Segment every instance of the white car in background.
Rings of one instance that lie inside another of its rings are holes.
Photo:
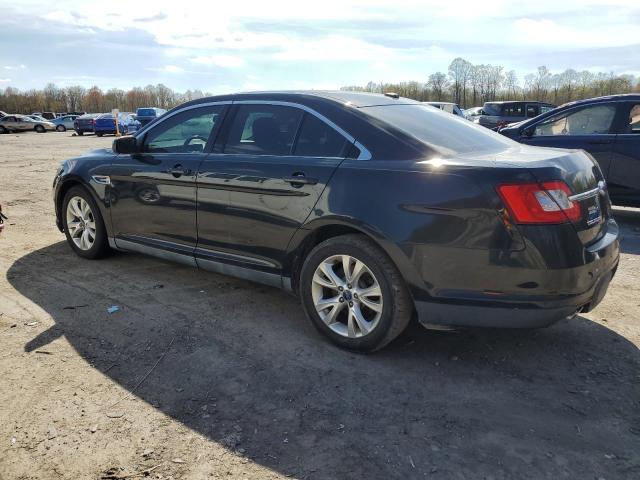
[[[466,118],[461,108],[457,104],[450,102],[422,102],[430,105],[452,114],[459,116],[463,118]]]

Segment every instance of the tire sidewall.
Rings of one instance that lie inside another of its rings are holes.
[[[63,200],[62,206],[61,217],[64,228],[65,235],[69,244],[76,254],[84,258],[91,259],[95,259],[103,256],[107,248],[108,244],[104,223],[101,212],[92,196],[84,187],[78,186],[74,186],[67,191]],[[83,250],[76,246],[71,237],[67,225],[67,207],[70,199],[77,196],[84,199],[89,205],[93,214],[94,219],[96,226],[96,235],[94,243],[89,250]]]
[[[302,304],[306,314],[317,329],[339,346],[347,349],[364,352],[375,350],[384,340],[392,325],[395,312],[395,307],[392,287],[389,279],[374,256],[374,252],[370,253],[347,242],[330,243],[324,242],[311,251],[304,263],[300,277],[299,292]],[[322,320],[316,311],[311,292],[312,278],[320,262],[331,256],[340,254],[348,255],[362,261],[371,271],[380,285],[383,297],[383,310],[381,318],[372,332],[363,337],[357,338],[351,338],[345,337],[331,330]]]
[[[64,132],[66,131],[66,127],[63,126],[65,125],[58,125],[56,128],[57,131],[60,132]]]
[[[45,133],[45,128],[40,125],[38,125],[34,127],[34,128],[37,133]]]

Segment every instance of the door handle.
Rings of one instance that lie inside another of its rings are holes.
[[[318,183],[318,179],[310,177],[306,177],[303,172],[296,172],[290,176],[281,178],[282,180],[289,183],[295,187],[300,187],[304,185],[314,185]]]
[[[188,169],[184,169],[181,164],[176,164],[178,165],[175,165],[171,168],[165,171],[165,173],[168,173],[177,178],[181,177],[183,175],[188,175],[192,172]]]

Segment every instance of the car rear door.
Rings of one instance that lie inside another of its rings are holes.
[[[606,179],[607,178],[612,155],[613,146],[616,138],[614,123],[618,114],[616,102],[599,103],[567,109],[552,116],[546,118],[533,126],[532,136],[524,136],[519,139],[523,143],[539,146],[572,149],[582,149],[592,154],[597,161]]]
[[[243,272],[251,272],[252,278],[279,286],[283,259],[289,240],[309,215],[336,168],[343,160],[353,140],[339,131],[323,117],[294,105],[277,102],[236,101],[221,136],[222,145],[215,147],[218,151],[205,159],[198,177],[198,228],[199,234],[196,258],[198,265],[218,271],[233,268],[236,275],[243,276]],[[227,192],[228,206],[222,213],[217,207],[221,191]]]
[[[614,201],[625,205],[640,206],[640,101],[619,103],[619,107],[622,111],[620,125],[615,141],[608,180],[610,193]]]
[[[141,250],[148,253],[163,251],[165,256],[172,256],[176,259],[194,263],[192,254],[197,241],[196,212],[196,175],[201,163],[207,155],[227,105],[210,105],[194,108],[188,108],[177,112],[147,131],[145,135],[137,139],[141,147],[141,153],[129,155],[118,154],[113,161],[110,173],[111,191],[111,216],[116,245],[129,250]]]

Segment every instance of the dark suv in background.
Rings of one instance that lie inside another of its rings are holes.
[[[500,101],[498,102],[486,102],[483,106],[480,114],[472,118],[473,122],[485,127],[492,129],[501,127],[535,117],[556,107],[554,105],[537,101]]]
[[[528,121],[500,129],[500,133],[519,142],[531,145],[585,150],[596,159],[608,183],[609,195],[615,204],[626,206],[640,207],[640,94],[625,94],[589,99],[568,103]]]
[[[143,127],[157,118],[163,115],[167,110],[153,107],[146,107],[144,108],[138,108],[135,115],[136,119]]]

